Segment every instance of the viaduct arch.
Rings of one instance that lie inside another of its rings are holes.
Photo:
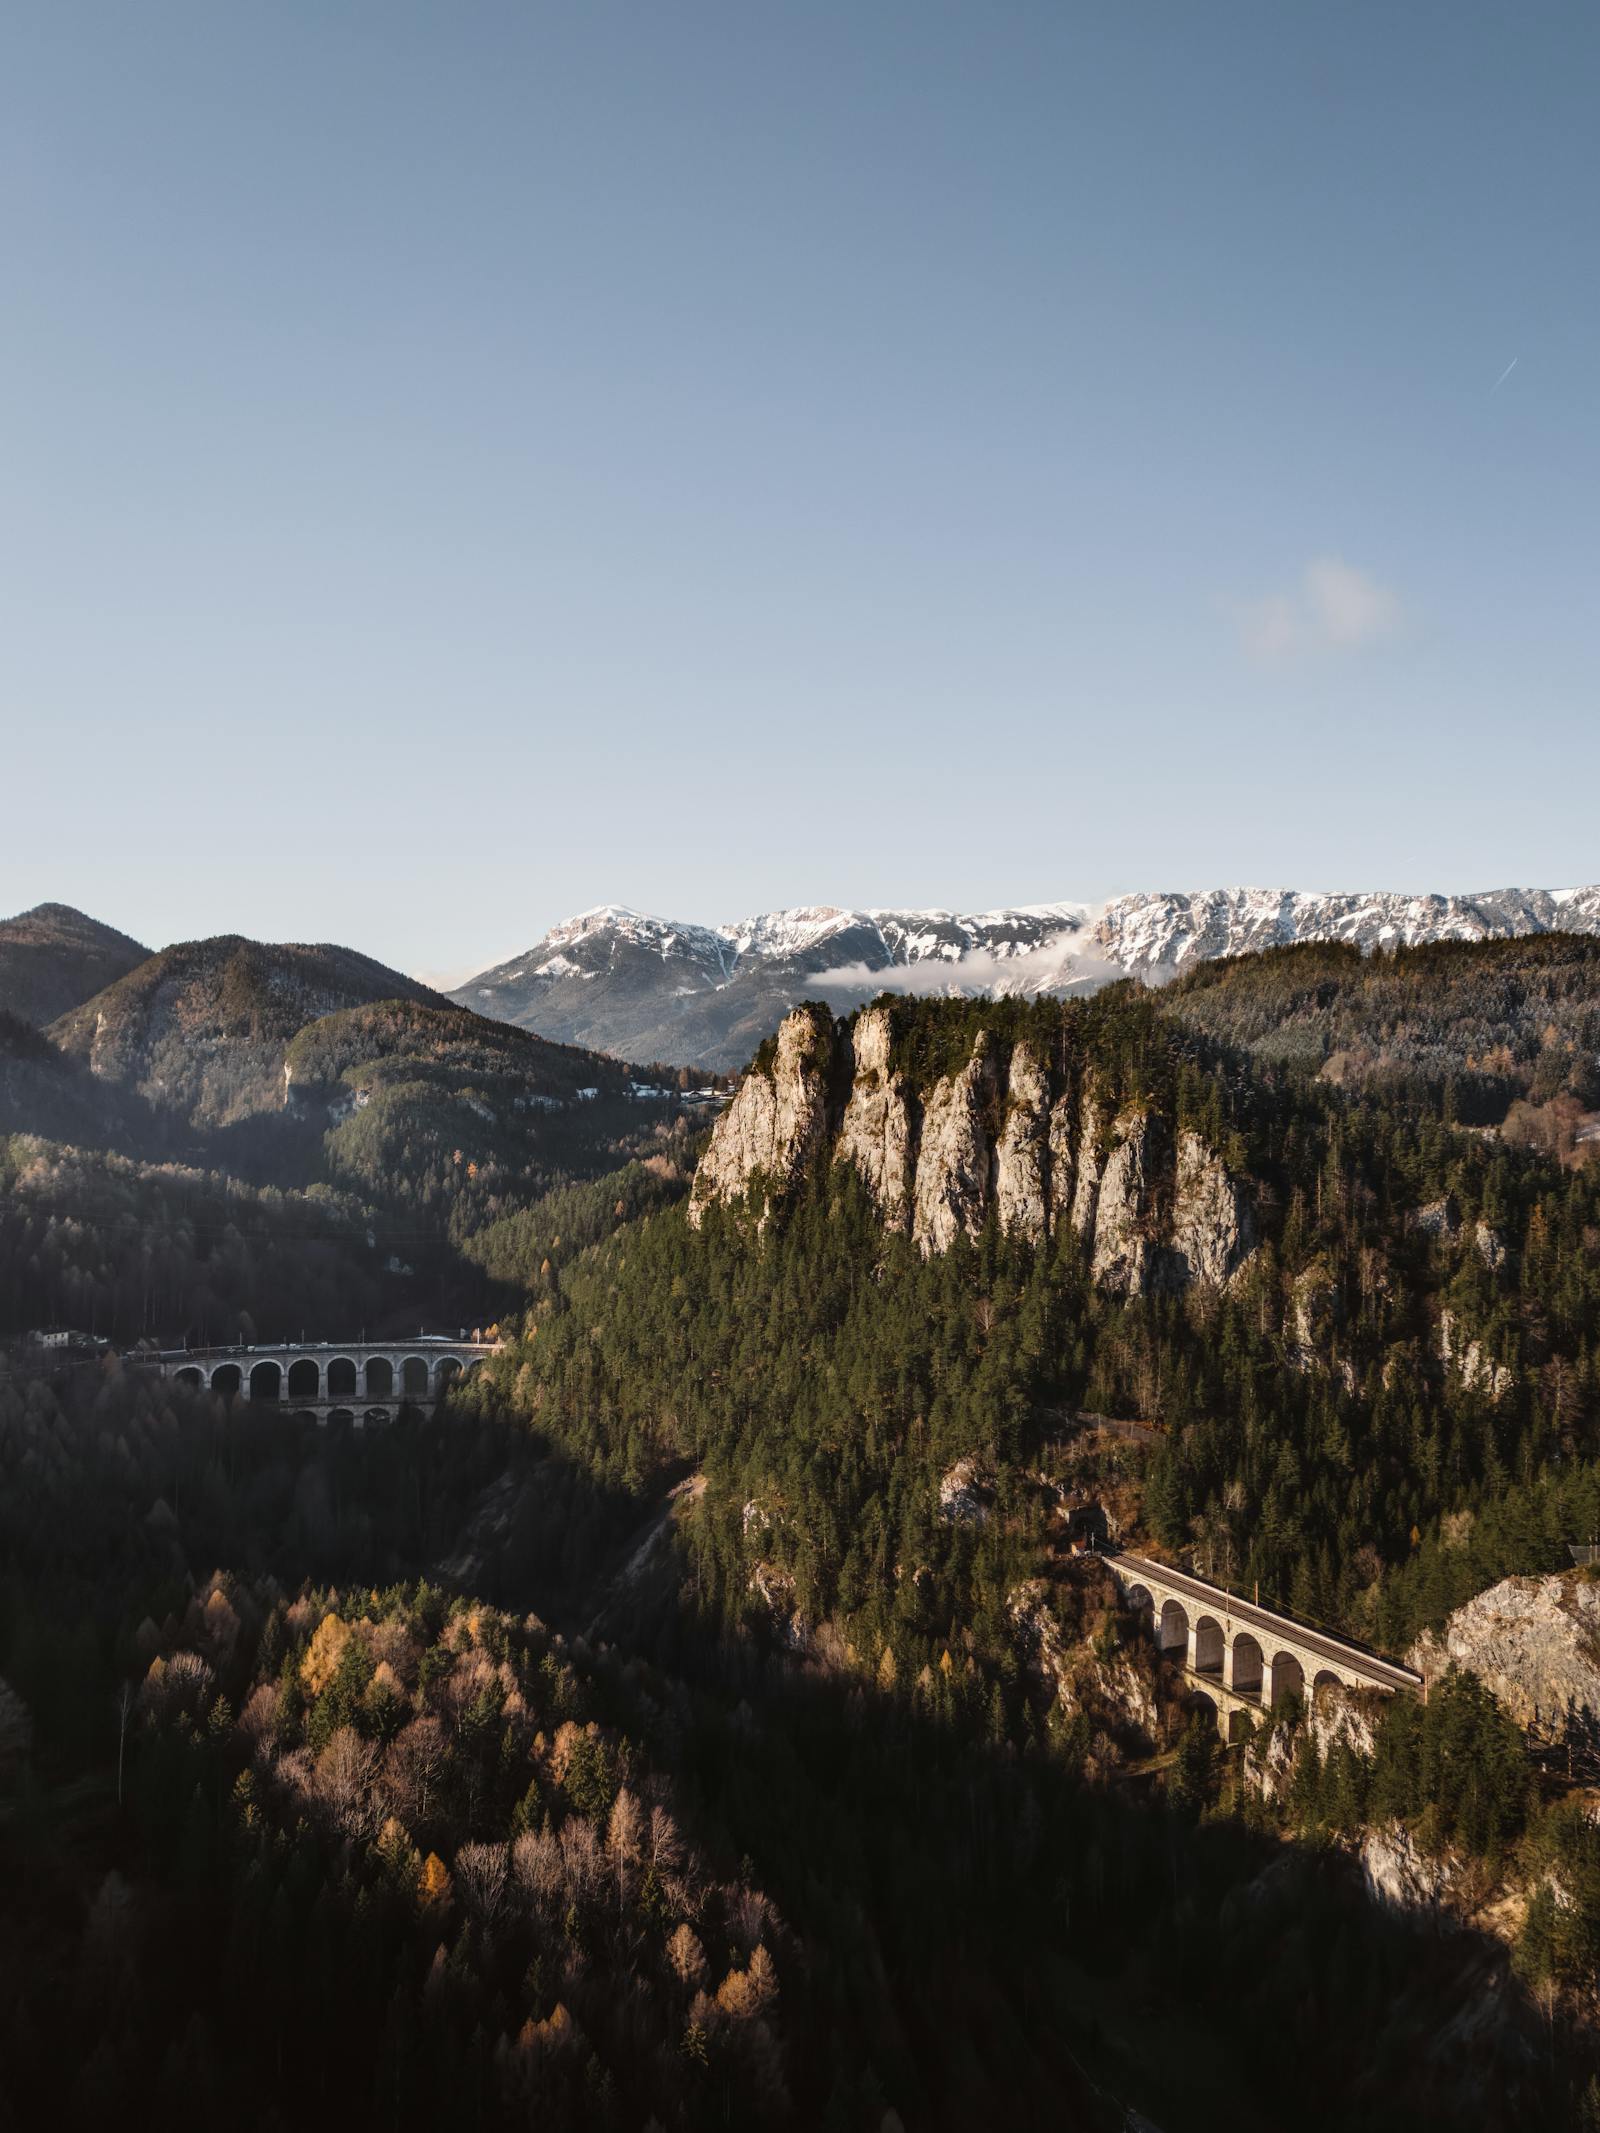
[[[421,1334],[404,1343],[339,1342],[270,1344],[162,1351],[158,1356],[133,1358],[173,1381],[226,1398],[246,1399],[314,1417],[319,1423],[340,1422],[359,1427],[392,1419],[404,1405],[431,1409],[456,1381],[467,1382],[500,1347],[499,1341]]]
[[[1266,1712],[1288,1692],[1302,1696],[1329,1685],[1416,1695],[1424,1690],[1420,1674],[1353,1643],[1237,1597],[1188,1573],[1129,1553],[1106,1557],[1126,1605],[1146,1618],[1159,1648],[1179,1659],[1196,1695],[1212,1705],[1225,1738],[1231,1735],[1234,1717],[1241,1711]]]

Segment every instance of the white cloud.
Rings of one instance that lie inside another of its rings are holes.
[[[863,963],[843,965],[819,973],[811,982],[822,992],[874,996],[881,992],[925,996],[1030,995],[1098,985],[1126,976],[1128,972],[1093,951],[1090,916],[1082,927],[1067,929],[1047,940],[1010,956],[979,949],[952,960],[932,955],[912,964],[873,969]]]
[[[1254,659],[1271,664],[1295,657],[1357,649],[1392,637],[1402,624],[1398,597],[1366,572],[1336,557],[1321,557],[1307,565],[1294,589],[1245,605],[1238,617],[1244,647]]]

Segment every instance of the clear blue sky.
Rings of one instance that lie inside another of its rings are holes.
[[[464,972],[602,899],[705,920],[801,901],[979,904],[1238,882],[1448,888],[1597,879],[1600,748],[1600,12],[1591,6],[940,4],[940,0],[588,1],[11,1],[0,37],[0,531],[1,911],[59,897],[158,942],[216,930],[348,940],[414,970]]]

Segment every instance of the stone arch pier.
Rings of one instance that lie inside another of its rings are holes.
[[[1416,1695],[1424,1689],[1421,1675],[1363,1647],[1236,1596],[1186,1572],[1126,1553],[1106,1557],[1126,1606],[1145,1617],[1160,1649],[1178,1659],[1197,1698],[1212,1705],[1225,1738],[1231,1737],[1239,1713],[1265,1714],[1287,1693],[1303,1697],[1329,1685]]]
[[[244,1399],[293,1413],[359,1427],[391,1420],[403,1405],[431,1409],[456,1381],[467,1382],[501,1344],[479,1337],[427,1334],[399,1343],[339,1342],[268,1344],[176,1350],[138,1359],[175,1382],[229,1399]]]

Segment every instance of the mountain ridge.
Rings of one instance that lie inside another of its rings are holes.
[[[1065,993],[1129,975],[1158,984],[1206,960],[1304,941],[1346,941],[1366,950],[1566,931],[1600,935],[1600,886],[1553,889],[1502,888],[1460,895],[1233,888],[1194,892],[1135,892],[1099,905],[1065,900],[962,913],[942,908],[799,906],[712,926],[656,917],[619,904],[600,904],[552,928],[524,953],[481,972],[449,994],[459,1004],[543,1035],[629,1056],[672,1057],[719,1070],[738,1066],[801,998],[822,997],[839,1012],[881,991],[1017,994]]]
[[[173,944],[149,957],[52,1023],[47,1033],[63,1054],[79,1061],[99,1079],[130,1089],[164,1109],[187,1115],[196,1124],[222,1124],[255,1110],[282,1106],[284,1054],[291,1039],[307,1024],[339,1010],[395,998],[442,1006],[442,996],[357,951],[334,944],[262,943],[231,934]]]
[[[0,1009],[35,1027],[43,1028],[134,968],[152,952],[135,939],[67,904],[47,901],[0,922]]]

